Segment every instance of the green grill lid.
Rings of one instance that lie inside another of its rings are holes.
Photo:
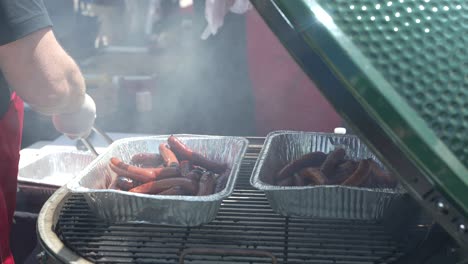
[[[401,181],[413,196],[464,246],[468,245],[468,135],[468,40],[468,1],[441,0],[254,0],[252,2],[267,23],[302,68],[311,78],[334,107],[353,129],[399,177]]]

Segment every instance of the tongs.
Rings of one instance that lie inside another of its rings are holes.
[[[86,148],[90,151],[96,156],[100,155],[99,154],[96,150],[93,145],[88,139],[89,138],[81,138],[80,140]],[[105,132],[98,128],[94,126],[93,125],[92,129],[94,132],[100,135],[105,139],[108,144],[112,144],[113,142],[112,138],[108,136]]]

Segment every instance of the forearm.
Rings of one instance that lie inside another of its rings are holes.
[[[62,48],[57,42],[50,29],[45,29],[30,35],[19,41],[8,44],[4,46],[0,46],[0,67],[10,87],[20,95],[24,101],[28,103],[32,108],[44,114],[48,115],[73,112],[79,109],[84,100],[85,88],[85,84],[81,73],[78,67],[73,60]]]

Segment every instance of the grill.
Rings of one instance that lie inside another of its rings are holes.
[[[272,211],[264,194],[250,186],[249,179],[262,145],[262,139],[250,139],[250,144],[242,165],[236,188],[232,196],[223,201],[217,217],[212,223],[198,227],[177,227],[147,224],[110,224],[95,217],[91,212],[83,196],[79,195],[70,195],[61,209],[55,231],[64,244],[77,254],[93,262],[100,263],[200,263],[354,263],[392,263],[415,247],[414,241],[418,241],[426,234],[427,226],[415,225],[407,232],[403,239],[395,239],[393,234],[389,233],[383,224],[372,221],[331,220],[321,219],[305,219],[282,217]]]

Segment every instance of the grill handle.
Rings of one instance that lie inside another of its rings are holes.
[[[189,255],[216,255],[247,256],[262,257],[266,257],[271,258],[272,264],[277,264],[277,260],[275,256],[271,253],[266,251],[250,249],[240,249],[218,248],[188,248],[183,250],[180,256],[179,260],[179,264],[183,264],[186,256]]]

